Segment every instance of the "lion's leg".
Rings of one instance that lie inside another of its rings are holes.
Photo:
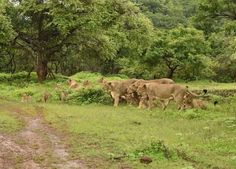
[[[147,103],[147,98],[141,98],[139,102],[139,107],[137,108],[146,108],[147,106],[146,107]]]
[[[166,104],[165,100],[160,100],[161,106],[162,106],[162,110],[165,110],[166,108]]]
[[[119,103],[119,99],[120,99],[119,95],[115,95],[114,100],[114,106],[117,107]]]
[[[148,109],[150,110],[153,106],[153,98],[149,97],[148,104]]]
[[[182,110],[183,109],[184,101],[183,96],[179,95],[175,96],[173,96],[173,98],[177,105],[178,109],[178,110]]]
[[[141,100],[140,99],[138,108],[141,109],[142,109],[143,105],[143,101]]]

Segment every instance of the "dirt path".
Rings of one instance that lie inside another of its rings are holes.
[[[22,130],[15,135],[8,135],[0,134],[0,169],[86,169],[85,165],[79,160],[71,160],[67,151],[66,146],[62,142],[59,136],[53,131],[47,125],[43,120],[41,116],[43,111],[43,107],[35,106],[36,115],[31,116],[23,115],[26,114],[21,112],[24,111],[17,108],[8,108],[9,111],[18,117],[24,120],[26,124],[23,130]]]

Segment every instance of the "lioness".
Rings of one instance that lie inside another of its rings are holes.
[[[153,81],[153,83],[162,84],[174,84],[175,82],[171,79],[166,78],[162,78],[162,79],[147,80],[143,80],[143,79],[138,80],[129,86],[128,90],[127,91],[129,94],[137,91],[138,87],[142,84],[148,83],[152,83]]]
[[[197,99],[196,98],[196,97],[193,93],[189,92],[190,93],[186,93],[183,100],[183,106],[182,104],[183,109],[193,108],[200,109],[205,109],[207,108],[203,100]]]
[[[84,88],[88,88],[92,87],[92,82],[88,81],[90,80],[85,80],[82,85],[83,85]]]
[[[194,98],[195,96],[190,93],[186,87],[183,87],[177,84],[163,84],[151,83],[147,83],[142,85],[140,85],[137,90],[137,91],[139,94],[139,95],[143,96],[147,95],[149,108],[151,108],[154,100],[158,100],[161,102],[163,110],[165,109],[171,100],[173,100],[177,103],[178,107],[178,109],[182,109],[183,103],[184,98],[187,99],[187,97],[185,98],[184,96],[188,93],[193,97],[190,98]]]
[[[121,98],[125,98],[125,96],[127,92],[128,86],[136,81],[136,79],[131,79],[127,80],[123,80],[109,81],[103,80],[103,88],[109,92],[110,92],[111,95],[114,100],[114,106],[117,107],[119,103],[120,99]]]
[[[66,101],[68,96],[68,92],[66,91],[61,91],[59,96],[61,97],[59,97],[60,101],[65,102]]]
[[[66,82],[68,83],[70,89],[75,89],[79,88],[79,86],[77,82],[74,80],[70,79]]]
[[[45,103],[46,103],[51,96],[51,95],[52,94],[47,91],[46,90],[43,94],[42,98]]]
[[[33,98],[29,95],[25,93],[24,92],[21,96],[21,102],[26,102],[27,103],[31,101],[32,99]]]
[[[147,106],[147,100],[144,100],[149,98],[144,96],[142,96],[137,93],[137,90],[139,86],[145,84],[149,83],[166,84],[174,84],[175,82],[171,79],[165,78],[161,78],[163,79],[146,80],[141,80],[143,79],[138,80],[130,85],[127,90],[126,98],[130,100],[135,100],[135,104],[137,101],[139,104],[139,108],[143,108]]]

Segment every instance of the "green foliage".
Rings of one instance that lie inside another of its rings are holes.
[[[69,103],[80,104],[89,104],[94,103],[107,104],[111,104],[112,102],[111,96],[109,95],[101,89],[82,89],[77,92],[72,92],[69,96],[68,101]]]
[[[138,2],[143,6],[141,6],[143,11],[145,11],[146,15],[151,19],[155,26],[156,27],[167,28],[171,28],[175,27],[178,23],[183,23],[183,15],[182,10],[181,10],[179,5],[174,6],[174,5],[173,1],[160,1],[150,0],[146,1],[142,0]]]
[[[204,0],[200,5],[198,14],[195,18],[195,24],[197,28],[202,29],[209,38],[213,50],[212,57],[214,57],[216,64],[213,68],[215,72],[214,80],[225,82],[235,81],[235,69],[236,71],[235,62],[235,33],[236,27],[235,20],[236,16],[235,14],[236,2],[232,0],[215,0],[217,1]]]
[[[197,11],[197,7],[199,2],[197,2],[193,0],[183,0],[179,1],[173,0],[132,0],[134,1],[140,5],[140,7],[145,14],[151,19],[155,27],[159,28],[170,29],[176,27],[180,24],[187,25],[189,25],[191,20],[188,18],[190,18],[195,15]]]
[[[120,57],[129,56],[140,56],[149,46],[152,40],[151,36],[153,31],[152,23],[141,12],[132,2],[123,0],[77,1],[42,1],[31,0],[27,1],[17,1],[17,6],[12,2],[7,3],[6,12],[2,17],[9,18],[9,27],[5,20],[0,17],[0,23],[2,22],[3,31],[12,29],[17,32],[17,37],[14,42],[6,47],[15,49],[12,55],[19,57],[26,56],[36,69],[40,81],[45,80],[48,73],[48,68],[52,69],[65,74],[70,75],[81,70],[92,70],[101,71],[100,63]],[[25,67],[15,67],[15,69],[26,70]],[[122,49],[127,52],[118,55]],[[11,39],[11,38],[2,36],[4,42],[6,38]],[[16,64],[14,56],[14,62],[10,60],[11,63]],[[19,64],[24,65],[24,59]],[[6,56],[11,56],[8,52]],[[1,26],[0,31],[1,34]]]
[[[0,4],[0,50],[2,47],[2,45],[6,45],[8,43],[15,37],[15,33],[11,24],[10,19],[9,17],[5,15],[5,10],[7,3],[6,1],[1,1]]]
[[[225,25],[220,32],[216,33],[212,33],[209,39],[211,43],[213,49],[213,55],[216,60],[217,60],[217,64],[214,66],[214,70],[216,73],[215,79],[218,81],[228,82],[236,80],[235,74],[236,72],[236,47],[235,49],[236,41],[236,23],[235,21],[233,22],[229,22],[225,24]]]
[[[26,72],[17,72],[19,73],[12,74],[4,73],[0,73],[0,82],[5,83],[12,83],[17,84],[18,82],[18,85],[22,85],[25,84],[24,81],[31,80],[32,82],[36,82],[37,78],[36,79],[36,74],[32,73],[30,79],[28,79],[28,73]]]
[[[155,77],[172,77],[184,80],[190,80],[209,79],[224,82],[235,81],[235,35],[236,29],[235,18],[235,0],[215,0],[217,1],[207,0],[198,1],[192,0],[134,0],[130,1],[124,0],[92,0],[88,1],[80,0],[75,1],[33,0],[22,1],[18,0],[13,1],[1,0],[0,5],[0,71],[14,73],[24,71],[31,72],[36,70],[39,81],[42,81],[49,77],[53,72],[69,76],[81,71],[99,72],[106,75],[122,73],[131,77],[141,77],[147,79]]]
[[[150,69],[149,71],[148,66],[144,65],[138,60],[129,59],[125,58],[121,58],[119,61],[120,66],[122,69],[121,68],[120,73],[127,75],[129,77],[133,78],[137,78],[142,79],[140,78],[147,79],[151,78],[154,76],[150,77]]]
[[[161,76],[166,76],[172,78],[174,73],[180,69],[187,69],[184,76],[190,78],[192,81],[198,75],[204,77],[206,71],[204,69],[208,67],[211,60],[207,58],[208,53],[210,49],[209,43],[205,40],[204,33],[194,28],[186,28],[182,26],[177,27],[168,31],[164,31],[158,32],[155,42],[150,49],[147,55],[146,61],[150,66],[155,67],[159,65],[160,63],[165,64],[165,70],[169,73]]]
[[[198,13],[197,14],[195,18],[195,23],[196,27],[201,29],[204,30],[207,35],[211,34],[211,33],[220,31],[221,27],[225,24],[225,22],[231,21],[235,21],[236,16],[235,13],[234,9],[236,8],[236,2],[233,0],[217,0],[213,1],[209,0],[203,0],[200,4]]]
[[[160,161],[161,160],[165,159],[172,160],[177,158],[175,153],[168,148],[164,143],[163,141],[155,141],[157,142],[152,142],[150,146],[140,150],[137,150],[133,153],[129,154],[129,158],[130,157],[138,158],[144,156],[148,156],[152,158],[154,158]]]

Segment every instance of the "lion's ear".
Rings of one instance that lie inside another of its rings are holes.
[[[109,82],[107,83],[109,87],[114,88],[114,83],[113,82]]]
[[[106,79],[105,81],[104,77],[100,78],[98,81],[101,83],[106,83]]]
[[[145,83],[143,86],[144,89],[147,89],[147,85]]]
[[[112,86],[112,82],[107,82],[107,85]]]

